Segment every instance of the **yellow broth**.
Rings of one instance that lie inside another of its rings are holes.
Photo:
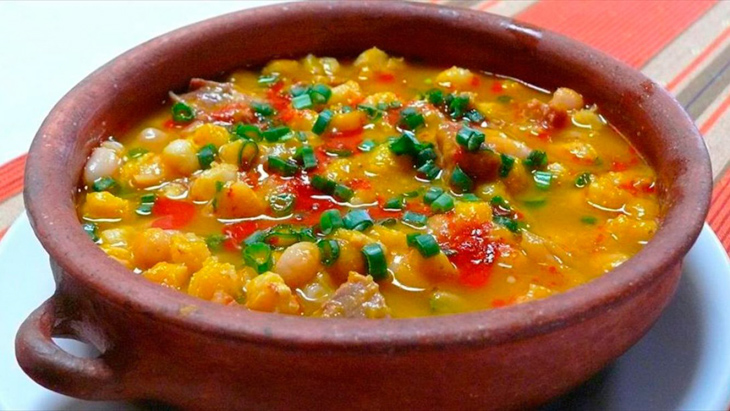
[[[550,93],[513,79],[454,67],[446,69],[417,65],[370,48],[352,62],[308,56],[300,60],[274,60],[259,71],[235,71],[223,83],[193,79],[188,94],[171,95],[171,101],[123,135],[111,137],[92,152],[78,191],[78,212],[84,228],[108,255],[151,281],[208,300],[254,310],[323,317],[414,317],[488,309],[547,297],[599,277],[637,253],[656,231],[659,215],[654,172],[621,134],[575,91],[563,88]]]

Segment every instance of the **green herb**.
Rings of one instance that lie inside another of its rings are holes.
[[[353,153],[351,150],[342,148],[334,148],[326,147],[325,149],[325,153],[326,153],[330,156],[334,157],[343,158],[349,157],[353,155]]]
[[[315,104],[323,104],[327,103],[332,93],[331,89],[327,86],[323,84],[316,84],[310,88],[309,93],[312,100]]]
[[[94,181],[92,185],[92,189],[96,192],[107,191],[112,191],[119,187],[118,186],[117,181],[110,177],[101,177]]]
[[[270,156],[268,159],[268,168],[273,171],[283,176],[293,176],[299,169],[297,165],[293,162],[289,160],[285,160],[277,157]]]
[[[382,247],[378,242],[365,245],[362,249],[362,253],[366,260],[367,266],[367,272],[376,280],[381,280],[387,278],[387,264],[384,251]]]
[[[402,110],[400,114],[400,121],[399,123],[401,127],[410,130],[415,130],[419,127],[425,124],[424,116],[413,107],[409,107]]]
[[[243,143],[239,152],[238,161],[241,169],[245,170],[249,170],[254,164],[258,156],[259,152],[258,144],[251,140],[247,140],[243,142]]]
[[[431,186],[426,192],[423,199],[424,203],[428,205],[432,203],[434,201],[445,192],[442,188],[435,186]]]
[[[344,223],[339,211],[334,209],[330,209],[323,212],[320,216],[320,230],[323,234],[327,235],[332,233],[338,229],[344,227]]]
[[[480,202],[481,200],[477,195],[470,193],[466,193],[460,197],[460,201],[461,200],[465,202]]]
[[[474,109],[473,109],[466,112],[465,117],[467,119],[471,122],[476,123],[480,123],[484,121],[485,117],[478,111]]]
[[[266,117],[271,115],[275,113],[275,111],[273,107],[268,103],[264,102],[252,102],[251,105],[255,112],[260,115]]]
[[[501,95],[497,97],[497,101],[502,104],[506,104],[510,103],[513,99],[511,96],[507,95]]]
[[[268,86],[270,86],[277,82],[279,76],[278,73],[273,73],[269,75],[263,75],[258,78],[258,84]]]
[[[456,96],[450,95],[452,96],[449,102],[448,101],[449,113],[452,118],[460,118],[463,116],[467,109],[470,101],[468,96]]]
[[[342,184],[336,184],[332,195],[339,200],[347,202],[354,196],[354,191],[348,187]]]
[[[189,123],[195,119],[195,113],[193,109],[184,102],[177,102],[171,107],[173,121],[176,123]]]
[[[364,231],[369,228],[373,225],[373,221],[369,214],[366,210],[358,209],[349,211],[343,218],[344,227],[351,230]]]
[[[429,160],[417,169],[417,173],[426,179],[430,181],[436,179],[439,175],[441,171],[441,168],[435,164],[434,160]]]
[[[234,133],[233,140],[241,138],[254,141],[261,141],[262,137],[262,133],[260,129],[253,125],[248,125],[240,123],[234,128]]]
[[[369,152],[373,150],[376,146],[377,144],[372,140],[367,139],[369,140],[364,140],[358,145],[358,149],[361,151],[365,152]]]
[[[265,238],[266,243],[277,248],[284,248],[292,245],[300,241],[300,233],[294,230],[288,225],[281,225],[276,227],[267,234]]]
[[[388,210],[400,210],[404,207],[404,202],[402,198],[400,197],[395,197],[386,201],[384,205],[384,208]]]
[[[311,131],[316,134],[320,135],[324,133],[332,118],[334,114],[329,110],[324,110],[320,112],[313,126]]]
[[[421,234],[414,237],[412,241],[414,246],[420,253],[424,258],[428,258],[436,255],[440,253],[440,248],[438,243],[433,235],[429,234]]]
[[[263,243],[254,243],[249,245],[242,250],[243,259],[246,265],[253,267],[260,274],[269,270],[272,266],[272,251],[270,245]]]
[[[134,159],[140,157],[148,152],[148,150],[144,148],[140,147],[135,147],[137,148],[133,148],[128,151],[127,155],[130,159]]]
[[[477,151],[485,140],[485,134],[477,130],[465,126],[460,129],[456,136],[457,143],[464,147],[471,152]]]
[[[553,176],[551,172],[539,171],[534,171],[533,177],[537,187],[542,190],[546,190],[550,188]]]
[[[413,232],[415,233],[411,233],[407,234],[407,245],[411,247],[415,246],[415,238],[422,234],[419,232]]]
[[[309,108],[313,107],[313,102],[311,96],[307,94],[303,94],[295,97],[291,100],[292,107],[298,110]]]
[[[309,170],[313,169],[317,167],[318,161],[314,152],[313,148],[310,146],[303,146],[296,150],[295,157],[302,165],[305,170]]]
[[[221,249],[223,244],[227,239],[226,235],[218,234],[213,234],[205,238],[205,241],[209,249],[213,251],[217,251]]]
[[[497,207],[507,212],[511,212],[512,211],[512,207],[510,205],[503,197],[499,196],[494,196],[490,201],[490,205],[494,207]]]
[[[425,227],[428,219],[426,215],[410,211],[406,211],[403,215],[402,219],[403,223],[404,223],[415,228],[421,228]]]
[[[426,92],[427,101],[435,106],[438,106],[442,104],[443,104],[444,100],[443,92],[441,90],[437,89],[431,89]]]
[[[285,126],[280,126],[272,128],[262,132],[263,138],[270,142],[274,142],[278,141],[285,136],[291,132],[290,128]]]
[[[98,242],[99,238],[97,234],[98,228],[96,224],[92,223],[86,223],[82,225],[82,228],[86,234],[90,237],[93,242]]]
[[[346,186],[321,176],[316,175],[312,177],[311,182],[312,187],[329,195],[333,196],[342,201],[349,201],[354,194],[353,190]]]
[[[413,155],[417,154],[417,149],[420,145],[419,141],[416,138],[413,134],[409,132],[405,132],[399,137],[390,143],[389,147],[392,152],[397,155]]]
[[[156,196],[154,193],[145,194],[140,197],[140,203],[136,210],[137,214],[145,216],[146,215],[150,215],[153,207],[156,200]]]
[[[548,165],[548,160],[547,155],[544,151],[536,150],[532,150],[524,162],[525,166],[535,169],[539,169],[543,168]]]
[[[261,243],[265,241],[266,237],[268,234],[268,230],[258,230],[245,239],[244,238],[243,244],[245,245],[249,245],[257,243]]]
[[[515,160],[514,158],[505,154],[500,154],[501,163],[499,171],[499,175],[503,178],[507,177],[514,166]]]
[[[433,147],[425,147],[419,151],[416,155],[415,160],[416,166],[419,167],[430,161],[436,161],[437,157],[436,153]],[[423,146],[423,144],[419,144],[419,147]]]
[[[430,204],[431,210],[437,213],[444,213],[449,211],[454,208],[454,198],[450,195],[446,193],[443,193]]]
[[[583,188],[589,185],[592,181],[592,174],[587,172],[584,172],[577,177],[575,181],[575,186],[578,188]]]
[[[340,253],[340,249],[339,245],[337,241],[333,239],[322,239],[317,242],[320,252],[320,259],[322,263],[326,266],[331,266],[339,257]]]
[[[494,222],[503,226],[513,233],[516,233],[520,231],[523,225],[518,221],[506,216],[496,215],[492,218]]]
[[[202,169],[206,169],[210,168],[211,164],[215,159],[217,152],[216,146],[212,144],[208,144],[202,147],[201,147],[197,154],[198,161]]]
[[[581,222],[587,224],[591,225],[595,225],[596,224],[598,220],[596,217],[590,216],[585,216],[581,217]]]
[[[472,191],[474,184],[472,179],[457,165],[454,169],[451,176],[450,182],[453,187],[456,188],[457,192],[462,193],[468,192]]]
[[[296,202],[296,195],[289,193],[282,193],[269,196],[269,204],[275,216],[285,216],[291,214],[293,210],[294,206]]]

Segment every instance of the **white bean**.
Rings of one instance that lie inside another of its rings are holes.
[[[193,143],[187,140],[181,139],[177,139],[169,143],[164,149],[162,155],[163,159],[166,164],[184,175],[188,175],[199,169],[199,164]]]
[[[139,133],[136,138],[138,143],[143,147],[154,151],[158,151],[164,148],[170,141],[170,136],[163,131],[155,128],[149,127],[151,128],[146,128]]]
[[[314,243],[306,242],[299,242],[291,246],[285,250],[276,263],[273,271],[281,276],[289,287],[298,287],[303,285],[312,280],[316,275],[320,268],[320,255],[319,248]]]
[[[95,181],[103,177],[112,177],[121,165],[121,159],[115,150],[105,147],[98,147],[92,151],[91,155],[85,166],[83,176],[85,184],[90,185]]]

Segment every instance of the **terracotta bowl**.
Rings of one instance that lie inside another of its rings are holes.
[[[514,408],[541,404],[584,381],[628,349],[650,328],[674,293],[680,274],[680,263],[700,232],[708,207],[711,188],[710,161],[702,139],[689,117],[669,94],[646,77],[610,57],[554,33],[481,12],[401,2],[307,3],[271,6],[227,15],[177,30],[126,52],[85,79],[58,103],[37,133],[27,162],[25,200],[33,229],[50,256],[57,289],[54,295],[27,318],[16,338],[16,356],[22,368],[38,383],[60,393],[91,400],[157,400],[189,409],[285,408],[330,409]],[[607,275],[567,292],[539,301],[481,312],[429,318],[388,320],[340,320],[305,318],[255,312],[216,305],[149,283],[106,256],[83,232],[74,209],[74,191],[87,156],[100,139],[120,132],[160,105],[169,90],[183,90],[191,77],[215,78],[237,67],[260,65],[275,57],[305,55],[352,56],[373,45],[405,58],[441,65],[457,65],[508,75],[550,89],[560,86],[572,87],[600,106],[605,116],[630,138],[656,169],[664,217],[656,236],[641,252]],[[94,345],[102,354],[97,358],[77,358],[56,347],[51,336],[68,336]]]

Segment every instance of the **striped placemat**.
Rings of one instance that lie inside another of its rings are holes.
[[[713,0],[636,0],[632,1],[586,0],[530,0],[518,1],[496,0],[424,0],[432,3],[471,8],[511,17],[561,33],[590,45],[620,59],[643,72],[672,92],[693,118],[706,139],[711,154],[716,185],[708,221],[726,248],[730,251],[730,207],[726,207],[730,202],[730,173],[725,172],[730,161],[730,139],[723,136],[725,130],[730,129],[730,3]],[[21,194],[25,154],[0,167],[0,238],[23,208]]]

